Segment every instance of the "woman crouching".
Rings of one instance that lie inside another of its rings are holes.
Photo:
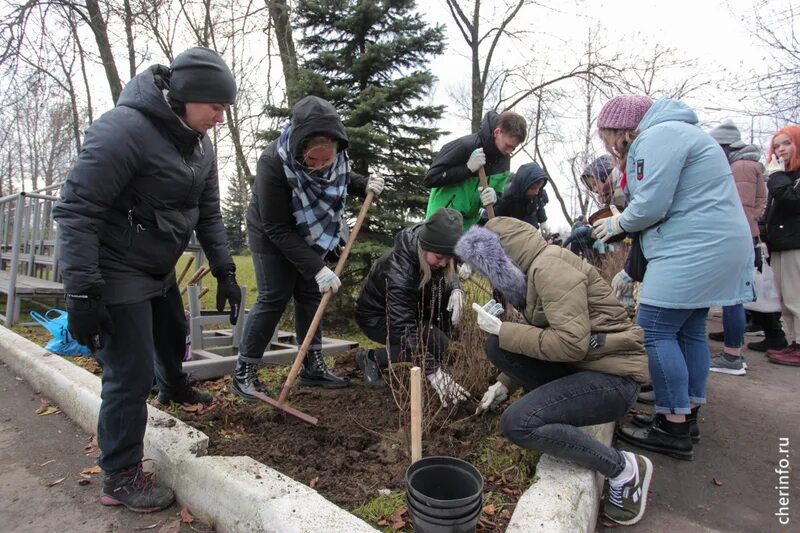
[[[481,407],[488,407],[507,394],[509,379],[521,385],[527,393],[506,409],[501,418],[501,430],[504,436],[521,447],[540,451],[573,461],[607,476],[609,484],[603,510],[606,516],[621,524],[634,524],[643,516],[653,466],[646,457],[606,446],[578,427],[617,421],[634,405],[641,384],[649,380],[642,330],[630,321],[624,308],[613,295],[612,289],[596,269],[566,249],[547,244],[536,229],[509,218],[496,217],[483,228],[471,228],[457,243],[456,252],[490,281],[509,303],[523,313],[526,323],[504,322],[475,303],[479,327],[490,334],[485,345],[487,357],[503,374],[484,396]]]
[[[356,302],[356,321],[369,339],[388,346],[375,350],[362,350],[356,355],[357,363],[363,372],[366,385],[375,388],[384,386],[380,369],[388,367],[389,362],[411,361],[414,354],[423,353],[427,378],[440,397],[443,407],[465,399],[470,395],[439,366],[442,356],[447,350],[451,328],[459,323],[463,304],[463,295],[454,266],[454,247],[461,234],[463,219],[458,211],[442,208],[426,221],[400,231],[395,238],[394,247],[377,260],[371,269]]]

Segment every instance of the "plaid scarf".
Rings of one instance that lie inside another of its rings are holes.
[[[350,180],[350,166],[345,150],[339,151],[333,163],[319,174],[309,174],[290,152],[290,139],[293,125],[288,121],[279,138],[277,148],[289,184],[292,188],[291,207],[300,233],[309,245],[322,256],[332,250],[339,244],[341,222],[345,207],[347,187]]]

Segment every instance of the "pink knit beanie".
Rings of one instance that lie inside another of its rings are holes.
[[[634,95],[621,95],[611,99],[605,104],[601,110],[597,120],[598,127],[604,129],[620,129],[631,130],[636,129],[639,123],[652,104],[652,99],[646,96]]]

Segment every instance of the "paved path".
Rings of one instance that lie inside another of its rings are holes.
[[[733,532],[800,532],[800,368],[772,364],[760,353],[747,350],[744,354],[749,366],[747,376],[734,376],[710,373],[708,395],[709,404],[700,411],[701,442],[695,446],[695,459],[691,462],[676,460],[657,453],[645,452],[655,464],[655,470],[647,512],[642,522],[630,528],[615,528],[615,532],[696,532],[712,531]],[[775,513],[780,513],[779,475],[774,471],[782,460],[790,463],[794,470],[782,490],[789,493],[788,524],[782,525]],[[709,331],[721,331],[720,312],[711,314],[708,325]],[[781,453],[781,439],[789,439],[788,454]],[[613,531],[599,520],[598,532]],[[722,344],[711,342],[712,352],[721,351]],[[746,343],[762,338],[747,336]],[[637,451],[631,446],[621,446],[626,449]]]
[[[0,363],[0,532],[43,533],[47,532],[96,533],[146,531],[156,533],[192,532],[188,524],[176,525],[180,508],[176,505],[159,513],[140,515],[118,508],[103,507],[98,501],[103,474],[92,474],[89,485],[78,485],[81,470],[94,466],[95,459],[86,455],[90,437],[62,413],[38,416],[34,413],[40,407],[42,398],[4,364]],[[210,531],[207,525],[194,523],[196,531]],[[47,485],[63,478],[62,482],[50,487]],[[157,523],[152,529],[144,529]]]

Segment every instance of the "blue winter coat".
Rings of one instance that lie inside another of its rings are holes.
[[[643,282],[640,303],[674,309],[690,309],[737,304],[753,300],[753,247],[750,231],[725,154],[713,138],[698,127],[696,114],[682,102],[662,98],[654,103],[638,125],[640,133],[630,147],[626,162],[627,184],[630,201],[620,220],[622,227],[629,232],[642,231],[642,251],[649,262]]]

